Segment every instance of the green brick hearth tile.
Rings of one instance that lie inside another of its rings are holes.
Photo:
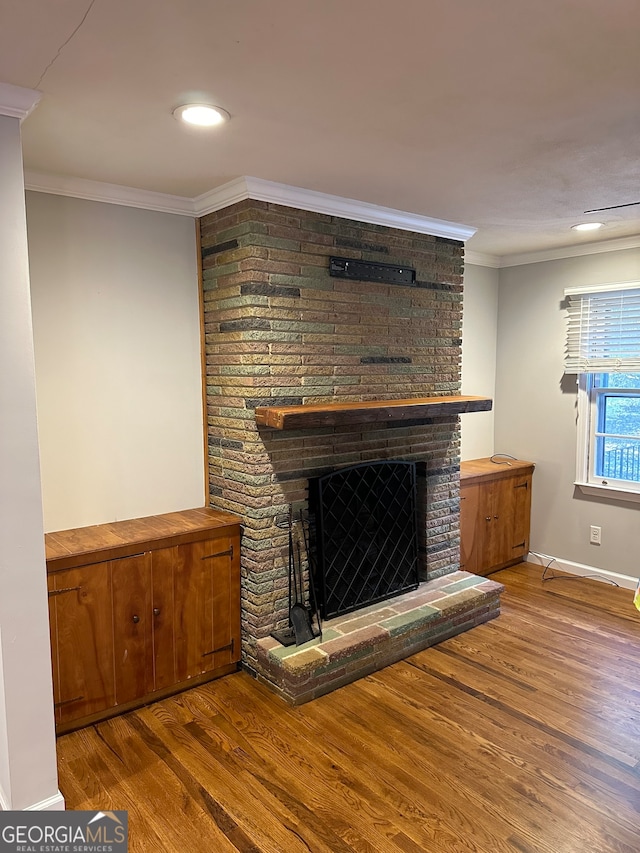
[[[468,577],[476,577],[460,571],[455,571],[448,574],[429,581],[427,587],[429,592],[433,590],[438,590],[443,591],[443,588],[448,585]]]
[[[330,641],[338,638],[342,636],[342,632],[331,627],[332,628],[323,628],[322,631],[321,643],[323,644]]]
[[[380,622],[380,626],[389,632],[390,636],[394,637],[406,631],[410,628],[418,628],[426,624],[436,618],[441,616],[441,611],[434,607],[425,605],[423,606],[406,612]]]
[[[450,594],[472,587],[476,587],[483,583],[484,578],[477,576],[471,576],[471,577],[451,583],[443,588],[443,592]]]
[[[351,614],[347,617],[342,617],[336,625],[342,634],[346,634],[374,624],[380,623],[385,619],[392,618],[395,614],[394,608],[388,606],[390,602],[384,602],[384,606],[377,605],[371,608],[370,612],[363,614],[361,610]]]
[[[308,649],[318,645],[320,643],[314,640],[300,646],[293,645],[291,646],[285,646],[279,645],[268,650],[269,657],[281,662],[288,656],[298,653],[302,650]]]
[[[453,611],[462,609],[466,606],[469,606],[472,602],[481,600],[487,595],[472,588],[468,588],[454,594],[432,602],[431,606],[438,609],[444,614],[448,615]]]

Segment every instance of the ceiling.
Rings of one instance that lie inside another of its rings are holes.
[[[495,257],[640,235],[640,204],[585,217],[584,210],[640,201],[640,3],[631,0],[258,0],[0,0],[0,81],[42,91],[41,103],[22,125],[25,168],[34,172],[92,180],[193,198],[241,176],[250,176],[477,227],[467,248]],[[210,131],[187,129],[171,116],[177,104],[202,99],[224,107],[232,116],[230,123]],[[569,230],[571,225],[590,219],[603,221],[607,228],[585,236]]]

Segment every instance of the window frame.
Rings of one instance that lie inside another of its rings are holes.
[[[608,373],[604,371],[578,374],[578,431],[575,485],[585,494],[604,496],[632,502],[640,502],[640,482],[610,478],[606,479],[595,475],[596,435],[598,425],[599,409],[598,400],[604,396],[640,396],[640,388],[619,389],[598,387],[594,377]]]

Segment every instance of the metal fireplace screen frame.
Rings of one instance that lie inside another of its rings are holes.
[[[346,613],[416,588],[419,584],[417,522],[416,462],[384,461],[353,466],[310,481],[310,509],[315,518],[316,565],[314,573],[319,594],[321,613],[325,619]]]

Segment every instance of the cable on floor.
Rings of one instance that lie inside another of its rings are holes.
[[[556,574],[555,573],[547,575],[547,573],[554,562],[556,562],[556,558],[549,555],[542,554],[537,552],[529,551],[530,554],[539,558],[543,561],[550,560],[544,567],[541,580],[544,582],[556,579],[578,580],[583,579],[598,579],[619,588],[620,585],[612,579],[596,573],[580,575],[575,575],[570,573]]]

